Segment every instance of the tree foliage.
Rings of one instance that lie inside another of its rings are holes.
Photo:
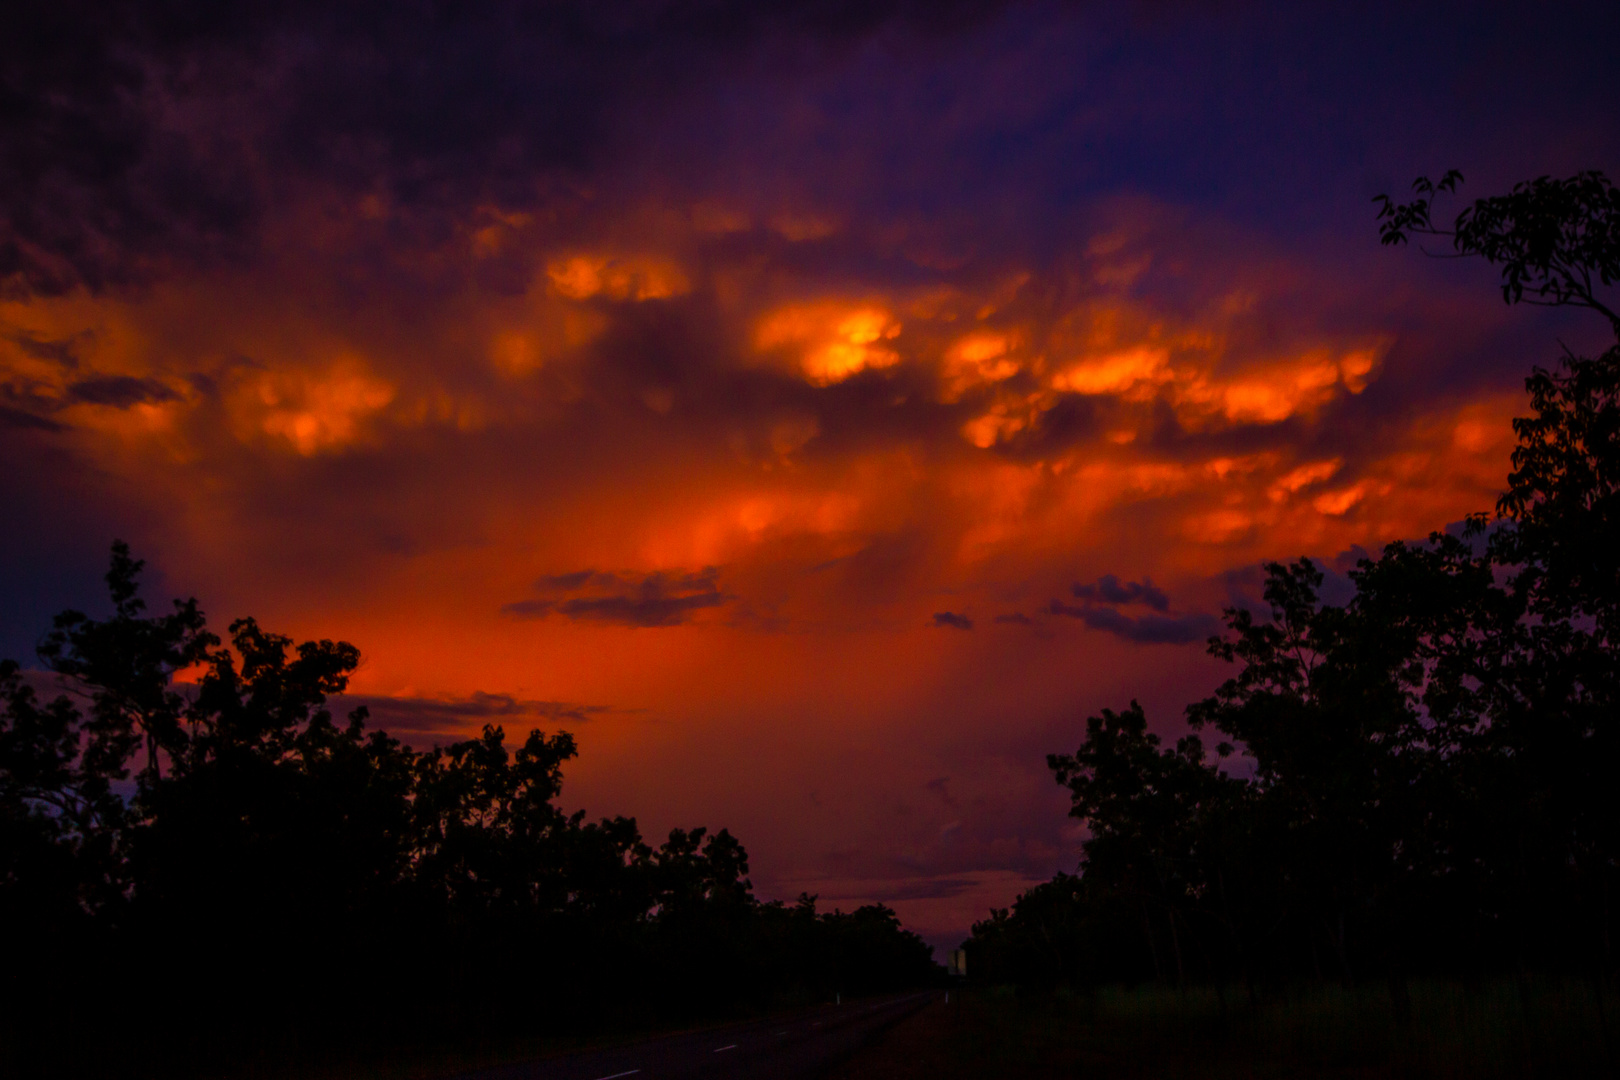
[[[139,594],[140,562],[116,542],[107,579],[113,613],[102,620],[72,610],[59,616],[39,647],[43,673],[0,662],[0,918],[11,934],[0,986],[0,1062],[83,1062],[97,1076],[116,1068],[106,1058],[74,1059],[63,1047],[136,1045],[150,1057],[268,1039],[343,1040],[359,1029],[396,1032],[601,1024],[610,1016],[675,1016],[911,986],[935,977],[930,949],[881,905],[826,913],[808,896],[791,906],[754,897],[746,849],[727,830],[675,829],[655,848],[628,817],[593,820],[558,808],[565,764],[578,754],[571,734],[532,731],[515,747],[497,725],[470,739],[419,752],[368,724],[364,707],[335,719],[328,701],[345,690],[361,656],[348,642],[293,640],[239,618],[218,638],[193,599],[149,616]],[[38,687],[50,681],[61,691],[43,702]]]
[[[1598,290],[1620,282],[1620,193],[1601,172],[1587,171],[1563,180],[1544,176],[1517,184],[1506,195],[1478,199],[1459,213],[1449,229],[1434,223],[1434,199],[1455,192],[1464,177],[1453,169],[1436,182],[1422,177],[1414,182],[1414,201],[1399,204],[1386,194],[1377,197],[1382,242],[1387,245],[1405,244],[1411,236],[1432,236],[1451,240],[1455,255],[1481,257],[1501,268],[1503,299],[1508,303],[1585,307],[1605,315],[1620,333],[1620,315]]]
[[[1261,611],[1231,607],[1208,652],[1237,669],[1212,695],[1187,707],[1188,734],[1164,747],[1138,706],[1090,718],[1080,750],[1047,759],[1088,831],[1079,875],[1060,875],[973,928],[974,971],[991,978],[1027,982],[1155,978],[1270,981],[1299,977],[1403,980],[1411,972],[1460,974],[1549,970],[1613,978],[1612,922],[1620,881],[1620,483],[1620,343],[1593,359],[1570,355],[1526,379],[1531,414],[1513,421],[1518,443],[1494,520],[1476,514],[1461,531],[1390,545],[1349,572],[1355,594],[1342,606],[1322,602],[1323,570],[1311,560],[1267,564]],[[1456,191],[1459,173],[1419,182],[1413,203],[1379,199],[1384,243],[1436,235],[1500,267],[1506,300],[1591,308],[1620,326],[1605,288],[1620,280],[1620,195],[1600,173],[1532,181],[1466,207],[1448,229],[1434,224],[1433,199]],[[1212,758],[1201,740],[1218,737]]]

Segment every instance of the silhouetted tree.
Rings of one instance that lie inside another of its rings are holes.
[[[1378,196],[1381,243],[1388,245],[1404,244],[1413,236],[1431,236],[1449,239],[1457,256],[1480,257],[1501,268],[1503,299],[1508,303],[1585,307],[1606,316],[1620,337],[1620,314],[1597,290],[1620,282],[1620,193],[1601,172],[1590,171],[1562,180],[1544,176],[1515,185],[1507,195],[1478,199],[1459,213],[1449,229],[1433,221],[1434,200],[1441,195],[1454,193],[1463,180],[1461,172],[1451,169],[1438,182],[1421,177],[1414,182],[1415,200],[1398,204],[1388,195]]]
[[[1460,535],[1432,534],[1425,543],[1394,542],[1350,572],[1355,595],[1341,606],[1321,602],[1322,571],[1311,560],[1266,564],[1265,615],[1228,608],[1227,635],[1210,639],[1210,653],[1238,669],[1212,696],[1187,708],[1188,725],[1224,736],[1211,763],[1195,735],[1163,748],[1138,707],[1090,718],[1080,751],[1048,759],[1089,831],[1079,878],[1063,875],[974,927],[975,969],[1021,980],[1168,977],[1166,941],[1181,979],[1190,942],[1213,978],[1389,974],[1400,1008],[1408,970],[1583,970],[1612,978],[1611,900],[1620,879],[1620,549],[1620,343],[1593,359],[1566,354],[1557,369],[1536,368],[1526,382],[1533,414],[1513,421],[1518,442],[1494,522],[1476,514]],[[1435,224],[1433,202],[1462,181],[1453,171],[1437,182],[1419,179],[1413,203],[1379,197],[1383,242],[1444,236],[1458,256],[1478,256],[1500,266],[1505,300],[1593,309],[1620,335],[1615,302],[1603,291],[1620,281],[1620,195],[1599,172],[1519,184],[1506,196],[1476,200],[1445,229]],[[1122,913],[1135,904],[1163,911],[1160,934],[1145,915],[1136,933]],[[1134,962],[1106,955],[1094,941],[1135,941]],[[1236,781],[1219,767],[1235,753],[1252,771]],[[1070,959],[1036,963],[1040,940]]]
[[[578,753],[570,734],[533,731],[513,749],[499,726],[486,726],[478,737],[419,752],[368,726],[363,707],[336,722],[327,702],[346,689],[360,655],[348,642],[294,641],[239,618],[222,643],[193,599],[160,616],[147,615],[137,587],[142,564],[115,542],[108,579],[113,612],[106,620],[71,611],[57,618],[38,655],[65,692],[45,703],[17,663],[0,662],[0,916],[9,944],[0,984],[0,1059],[106,1075],[118,1061],[166,1072],[177,1061],[287,1040],[327,1042],[433,1025],[469,1032],[521,1023],[582,1023],[611,1004],[613,1015],[673,1015],[917,984],[935,976],[929,948],[883,907],[819,914],[810,898],[791,908],[754,898],[745,848],[727,830],[675,829],[656,851],[644,842],[633,818],[590,821],[557,808],[564,764]]]

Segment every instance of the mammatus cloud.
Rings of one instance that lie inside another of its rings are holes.
[[[964,615],[948,611],[934,613],[931,621],[933,626],[951,628],[962,630],[972,630],[974,625],[972,619]]]
[[[697,612],[725,604],[731,599],[718,588],[718,568],[711,567],[695,572],[654,572],[641,577],[588,570],[544,577],[536,581],[535,590],[552,595],[505,604],[502,612],[517,618],[543,618],[555,614],[574,620],[622,625],[630,627],[668,627],[688,622]]]

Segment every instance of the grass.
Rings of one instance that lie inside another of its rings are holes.
[[[841,1067],[833,1080],[969,1080],[983,1077],[1190,1080],[1269,1080],[1285,1078],[1549,1078],[1618,1076],[1606,1052],[1595,989],[1580,982],[1540,982],[1521,988],[1512,981],[1480,983],[1423,982],[1410,985],[1410,1023],[1400,1024],[1387,986],[1312,986],[1272,995],[1253,1007],[1243,990],[1108,989],[1022,998],[1007,989],[958,991],[892,1032],[885,1041]]]

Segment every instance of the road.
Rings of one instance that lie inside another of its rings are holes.
[[[787,1080],[810,1080],[873,1041],[878,1035],[944,994],[938,990],[801,1011],[788,1018],[754,1021],[656,1039],[625,1047],[581,1052],[555,1058],[463,1074],[455,1080]]]

